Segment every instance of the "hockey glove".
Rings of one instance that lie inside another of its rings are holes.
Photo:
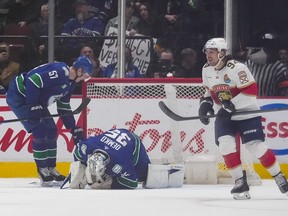
[[[210,97],[203,97],[201,98],[200,99],[200,106],[198,111],[198,115],[201,117],[202,116],[206,116],[207,114],[214,115],[213,102],[212,98]],[[205,125],[208,125],[210,121],[210,119],[206,117],[202,117],[201,119],[200,117],[200,121]]]
[[[33,124],[33,123],[36,124],[34,123],[38,123],[42,120],[40,118],[42,117],[43,107],[41,105],[37,104],[33,104],[33,106],[32,104],[30,109],[31,113],[31,116],[33,116],[29,122]]]
[[[229,100],[225,100],[223,101],[222,102],[222,108],[218,111],[217,116],[221,118],[231,119],[232,115],[236,110],[234,104]]]
[[[72,134],[73,135],[74,143],[75,145],[79,143],[81,139],[82,140],[85,140],[86,138],[86,136],[85,136],[82,128],[81,127],[77,127],[73,129]]]

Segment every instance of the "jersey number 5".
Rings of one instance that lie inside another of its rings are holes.
[[[50,79],[54,79],[58,77],[58,75],[57,71],[51,71],[47,74],[49,74]]]

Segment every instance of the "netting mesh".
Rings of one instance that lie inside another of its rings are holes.
[[[98,99],[111,99],[115,100],[120,99],[163,99],[174,104],[181,103],[178,101],[189,99],[197,99],[197,110],[198,108],[199,98],[203,95],[205,90],[201,83],[184,82],[174,83],[167,83],[163,82],[159,83],[147,82],[146,83],[132,82],[113,82],[113,78],[110,82],[105,81],[105,83],[100,80],[93,79],[86,83],[86,86],[84,90],[88,97]],[[204,148],[207,144],[203,138],[204,129],[198,131],[190,141],[190,142],[182,147],[181,151],[188,151],[193,154],[197,154],[203,152]],[[244,147],[241,147],[241,157],[243,164],[243,168],[247,171],[249,179],[252,175],[252,179],[260,179],[254,175],[256,175],[253,166],[252,158],[248,152]],[[220,177],[230,177],[224,162],[223,158],[214,144],[210,145],[209,154],[214,154],[216,158],[218,166],[218,172]],[[166,136],[160,150],[164,152],[171,147],[172,143],[164,141],[173,139],[173,134],[164,134],[163,137]],[[152,140],[158,140],[159,136],[158,132],[151,129],[147,131]],[[179,137],[181,144],[187,135],[183,132],[181,132]],[[147,150],[149,151],[155,147],[156,142],[152,143]],[[193,146],[192,142],[196,142],[197,148]],[[146,134],[141,135],[145,136]]]

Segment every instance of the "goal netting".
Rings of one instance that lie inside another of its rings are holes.
[[[167,106],[175,112],[183,116],[198,116],[199,98],[205,93],[200,79],[145,79],[130,79],[94,78],[83,84],[82,95],[91,99],[85,118],[87,135],[99,134],[106,130],[113,128],[126,128],[139,135],[144,144],[151,159],[152,163],[172,163],[185,162],[186,159],[195,156],[215,156],[216,160],[219,183],[232,181],[215,143],[213,130],[214,118],[207,127],[198,120],[176,122],[165,115],[158,106],[158,101],[164,101]],[[261,181],[253,167],[253,158],[245,148],[244,145],[240,145],[241,157],[243,164],[243,168],[248,172],[248,182],[251,184],[259,184]]]

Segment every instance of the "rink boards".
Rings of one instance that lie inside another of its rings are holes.
[[[75,116],[80,126],[87,119],[87,134],[100,133],[111,128],[119,127],[128,129],[134,132],[140,136],[144,144],[151,159],[166,162],[172,162],[176,158],[185,160],[189,156],[197,155],[214,154],[215,149],[213,129],[213,119],[209,126],[202,125],[199,120],[180,122],[176,122],[168,118],[158,107],[158,103],[160,99],[143,100],[139,99],[120,100],[106,99],[92,99],[88,107],[87,116],[83,114]],[[32,137],[23,128],[20,122],[13,123],[2,124],[0,134],[0,177],[36,177],[36,168],[33,161],[32,150]],[[288,157],[288,120],[288,111],[276,111],[278,112],[264,113],[262,121],[267,143],[270,149],[274,151],[282,167],[287,171]],[[70,163],[73,159],[72,155],[74,144],[70,132],[66,130],[59,118],[55,118],[59,133],[58,139],[57,166],[60,171],[64,173],[68,173]],[[197,116],[198,108],[198,100],[179,100],[175,111],[184,116]],[[288,100],[280,99],[258,99],[260,107],[270,109],[288,106]],[[12,119],[16,118],[7,105],[4,98],[2,96],[0,109],[1,113],[0,118],[5,119]],[[268,174],[258,162],[257,160],[253,159],[255,169],[262,178],[269,178]],[[73,98],[71,102],[72,109],[76,109],[82,100],[79,98]],[[56,109],[53,104],[51,108],[51,113],[56,113]]]

